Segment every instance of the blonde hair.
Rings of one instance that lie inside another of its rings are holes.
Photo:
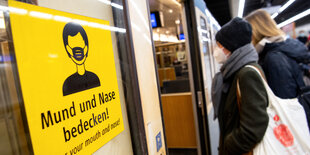
[[[274,36],[285,35],[285,34],[281,29],[277,28],[276,22],[272,19],[268,12],[265,11],[261,9],[260,9],[251,13],[245,17],[245,21],[246,20],[251,24],[252,28],[252,43],[255,45],[261,40],[265,37],[270,37]]]

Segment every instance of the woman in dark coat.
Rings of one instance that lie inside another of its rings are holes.
[[[253,33],[252,42],[256,49],[259,54],[259,63],[262,67],[265,73],[269,86],[273,90],[274,94],[281,98],[294,98],[298,96],[298,92],[301,88],[305,86],[303,79],[303,69],[306,69],[308,71],[306,64],[310,62],[310,55],[307,50],[306,46],[300,42],[294,39],[286,39],[284,32],[277,27],[275,22],[266,11],[262,10],[257,10],[245,17],[246,20],[251,24]],[[305,66],[306,68],[301,67]]]
[[[212,97],[215,113],[215,117],[218,117],[220,129],[220,134],[219,155],[236,155],[250,152],[262,139],[268,126],[268,116],[266,110],[268,103],[268,96],[261,77],[253,68],[248,67],[248,65],[254,66],[260,69],[259,65],[257,63],[258,55],[254,47],[251,43],[252,32],[251,25],[243,19],[237,17],[223,26],[216,36],[217,43],[219,47],[214,52],[214,57],[218,62],[223,64],[219,73],[217,73],[213,80],[212,87]],[[240,88],[240,108],[239,110],[237,99],[237,80]]]

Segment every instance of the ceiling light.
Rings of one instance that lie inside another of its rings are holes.
[[[172,0],[173,2],[179,6],[181,6],[181,4],[176,0]]]
[[[111,5],[113,7],[117,8],[121,10],[123,10],[123,6],[112,2],[108,0],[98,0],[98,1],[103,3],[107,5]]]
[[[178,18],[176,21],[175,19],[175,24],[179,25],[180,24],[180,20]]]
[[[277,15],[278,16],[279,13],[275,13],[270,17],[274,19]]]
[[[284,10],[294,2],[296,0],[289,0],[287,3],[282,6],[279,10],[279,12],[282,12]]]
[[[170,32],[171,31],[166,31],[166,34],[169,34]]]
[[[154,33],[153,36],[153,40],[155,41],[159,41],[160,39],[160,35],[158,33]]]
[[[173,13],[173,10],[171,9],[169,9],[169,13]]]
[[[274,18],[278,16],[278,14],[285,10],[286,8],[292,4],[295,0],[290,0],[280,8],[278,12],[275,13],[270,17]]]
[[[237,16],[242,18],[243,17],[243,13],[244,9],[245,0],[239,0],[238,14],[239,15]]]
[[[0,18],[0,29],[5,29],[6,28],[5,23],[3,18]]]
[[[295,21],[306,16],[310,14],[310,9],[309,9],[305,11],[287,20],[277,25],[277,27],[281,28],[282,27]]]

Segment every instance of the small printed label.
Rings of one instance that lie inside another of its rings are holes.
[[[160,132],[156,135],[156,139],[157,153],[162,147],[162,143],[161,132]]]

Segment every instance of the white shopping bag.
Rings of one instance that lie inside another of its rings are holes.
[[[262,141],[255,147],[253,151],[254,155],[310,155],[310,135],[306,119],[305,111],[298,101],[297,99],[282,99],[275,96],[265,80],[262,78],[268,95],[269,104],[267,108],[267,112],[269,116],[269,123],[266,132]],[[260,72],[257,68],[253,66],[248,65],[245,67],[250,67],[258,72],[260,76],[263,77]]]

